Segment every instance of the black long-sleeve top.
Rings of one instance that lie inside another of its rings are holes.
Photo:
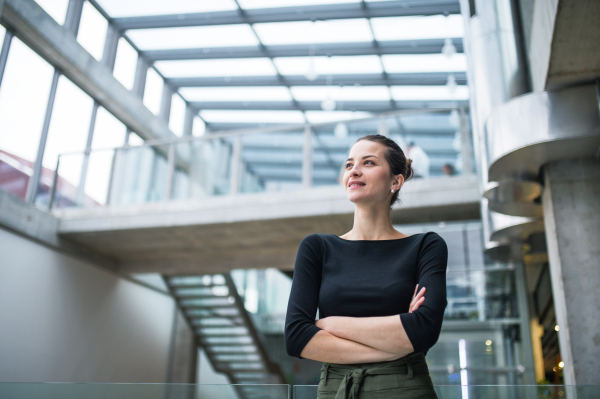
[[[447,305],[446,290],[446,273],[448,254],[446,242],[436,232],[427,232],[399,239],[385,240],[346,240],[331,234],[312,234],[304,238],[298,247],[292,285],[285,322],[285,341],[287,354],[300,358],[300,354],[308,342],[321,329],[314,325],[318,306],[320,318],[332,316],[367,317],[398,315],[415,352],[426,352],[438,341],[444,312]],[[415,312],[407,313],[417,283],[420,288],[426,287],[425,300]]]

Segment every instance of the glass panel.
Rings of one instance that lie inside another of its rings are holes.
[[[302,113],[298,111],[238,111],[216,110],[206,110],[200,112],[201,117],[208,123],[217,122],[230,122],[234,121],[237,123],[288,123],[304,123],[304,118]]]
[[[341,111],[308,111],[305,113],[307,120],[311,123],[319,123],[341,121],[373,117],[373,114],[365,112]]]
[[[158,61],[153,65],[166,77],[217,77],[246,76],[272,76],[276,75],[276,71],[271,61],[266,58],[246,58],[241,63],[239,59],[220,59],[198,60],[166,61]]]
[[[297,101],[322,101],[327,98],[331,98],[335,101],[389,101],[391,97],[388,87],[384,86],[364,86],[360,87],[350,86],[345,86],[341,87],[336,85],[334,86],[305,86],[291,87],[292,94]]]
[[[146,146],[121,148],[116,151],[109,198],[110,204],[136,204],[166,200],[168,161],[168,145],[158,145],[156,146]]]
[[[383,55],[381,58],[386,72],[391,73],[415,73],[438,72],[462,72],[467,70],[467,63],[465,54],[456,54],[451,57],[441,54],[398,54],[394,55]]]
[[[123,0],[97,0],[101,7],[113,18],[120,17],[171,14],[177,14],[218,11],[233,10],[238,8],[233,0],[205,1],[177,0],[171,0],[167,2],[161,1],[133,0],[121,1]],[[46,0],[50,2],[56,0]]]
[[[393,40],[413,40],[418,39],[449,38],[464,37],[464,24],[462,16],[459,13],[446,16],[441,15],[425,16],[395,17],[372,18],[371,22],[376,40],[380,41]]]
[[[77,37],[78,42],[95,58],[99,61],[101,61],[103,53],[104,45],[108,24],[106,20],[90,2],[84,2],[80,25]]]
[[[67,78],[61,76],[59,80],[43,161],[43,167],[50,171],[55,170],[59,154],[85,151],[93,104],[93,100]],[[80,182],[81,172],[83,157],[71,156],[63,160],[69,163],[68,167],[61,163],[59,176],[67,182],[77,188]],[[47,205],[48,197],[48,191],[44,190],[45,185],[42,179],[36,204]]]
[[[379,56],[343,56],[321,57],[296,57],[274,58],[274,61],[279,71],[282,75],[305,75],[312,71],[318,75],[335,74],[358,74],[379,73],[383,72]]]
[[[186,103],[178,93],[174,93],[172,97],[170,114],[169,121],[169,126],[170,130],[178,136],[183,136],[184,119],[185,121]]]
[[[125,38],[121,37],[118,42],[117,50],[114,69],[114,77],[118,80],[130,91],[133,87],[135,77],[138,54],[137,52]]]
[[[153,68],[148,68],[147,74],[144,94],[143,98],[143,102],[146,107],[152,112],[156,115],[159,115],[161,103],[162,93],[164,82],[162,78]]]
[[[33,170],[33,164],[36,158],[53,74],[53,68],[17,38],[13,37],[0,91],[0,189],[25,200],[28,182]],[[44,178],[44,183],[51,183],[51,179],[47,172],[43,170]],[[47,193],[48,186],[44,189]]]
[[[140,50],[165,49],[202,48],[239,46],[251,46],[258,45],[258,41],[252,31],[249,25],[243,24],[237,25],[207,26],[180,27],[170,28],[128,30],[127,35]]]
[[[35,0],[44,10],[47,13],[60,25],[64,24],[66,16],[68,5],[69,0]]]
[[[93,200],[100,204],[106,204],[108,198],[110,183],[112,177],[114,157],[115,151],[107,148],[119,147],[124,144],[126,130],[125,126],[104,108],[99,107],[93,136],[92,147],[95,151],[90,152],[85,183],[85,193],[90,196]],[[104,150],[99,151],[99,148]]]
[[[187,160],[178,164],[172,199],[201,198],[218,195],[227,195],[230,191],[231,165],[231,157],[233,149],[233,143],[231,139],[224,138],[222,139],[199,140],[192,142],[178,144],[176,154],[182,159]]]
[[[188,101],[209,101],[213,102],[220,101],[288,101],[292,99],[289,90],[284,87],[209,87],[201,88],[183,87],[178,92]]]
[[[60,156],[60,163],[58,167],[56,179],[56,186],[53,199],[53,208],[63,208],[77,206],[78,189],[80,182],[81,170],[84,160],[84,153],[77,153],[75,154],[65,154]],[[40,202],[47,206],[49,199],[50,192],[41,192],[38,197]],[[83,205],[87,207],[100,205],[88,197],[83,199]],[[51,183],[47,186],[51,189],[54,173],[52,176],[47,176]]]
[[[373,41],[368,19],[339,19],[341,20],[287,22],[263,23],[253,24],[254,28],[262,43],[266,45],[313,43],[361,42]]]
[[[260,134],[255,134],[242,136],[242,162],[241,166],[242,174],[241,193],[272,191],[295,190],[302,189],[303,131],[292,132]]]
[[[397,101],[437,101],[444,100],[448,101],[457,100],[468,100],[469,96],[469,91],[468,86],[459,86],[454,89],[452,89],[446,86],[392,86],[391,88],[393,99]]]
[[[600,392],[600,386],[595,385],[585,386],[541,385],[467,385],[461,386],[460,383],[449,385],[438,385],[437,382],[434,386],[437,396],[444,399],[463,399],[476,398],[503,399],[507,398],[516,399],[528,399],[535,398],[539,399],[562,398],[595,398]],[[317,397],[317,391],[318,385],[294,385],[292,388],[294,399],[313,399]]]
[[[342,4],[359,2],[359,0],[287,0],[284,4],[280,0],[239,0],[238,2],[242,8],[246,9],[259,8],[277,8],[281,7],[304,6],[342,3]]]
[[[234,399],[250,397],[260,399],[290,399],[290,385],[260,384],[156,384],[151,383],[142,384],[128,383],[124,384],[108,383],[0,383],[0,397],[7,398],[51,398],[74,399],[84,398],[93,399],[100,399],[104,398],[119,399],[141,398],[150,399],[179,398],[207,398]]]
[[[205,132],[206,128],[206,124],[205,123],[199,116],[195,116],[193,120],[193,124],[192,135],[195,136],[202,136]]]

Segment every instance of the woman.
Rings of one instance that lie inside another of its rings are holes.
[[[323,362],[317,399],[334,398],[437,398],[425,361],[425,353],[438,339],[446,304],[446,272],[448,252],[445,241],[436,233],[430,232],[408,236],[394,229],[391,222],[390,211],[404,182],[412,177],[411,162],[395,142],[381,135],[368,135],[358,139],[350,151],[343,177],[343,181],[348,199],[355,204],[354,223],[352,230],[342,236],[327,234],[311,234],[303,239],[298,250],[285,325],[285,342],[288,355]],[[318,306],[320,319],[315,321]]]

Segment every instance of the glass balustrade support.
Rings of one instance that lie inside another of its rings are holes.
[[[232,151],[231,162],[231,169],[230,194],[234,195],[238,194],[240,190],[241,167],[242,161],[242,136],[238,134],[235,138]]]
[[[305,188],[309,188],[313,186],[313,133],[309,125],[306,125],[303,134],[303,148],[302,171],[302,186]]]

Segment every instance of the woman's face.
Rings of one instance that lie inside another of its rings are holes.
[[[384,156],[385,146],[379,143],[366,140],[361,140],[353,145],[349,153],[348,160],[346,161],[343,179],[344,185],[348,199],[352,202],[357,203],[378,203],[380,202],[389,204],[392,194],[390,191],[393,185],[395,192],[399,189],[403,183],[403,176],[399,174],[399,179],[390,175],[390,167]],[[358,182],[362,184],[352,184]]]

